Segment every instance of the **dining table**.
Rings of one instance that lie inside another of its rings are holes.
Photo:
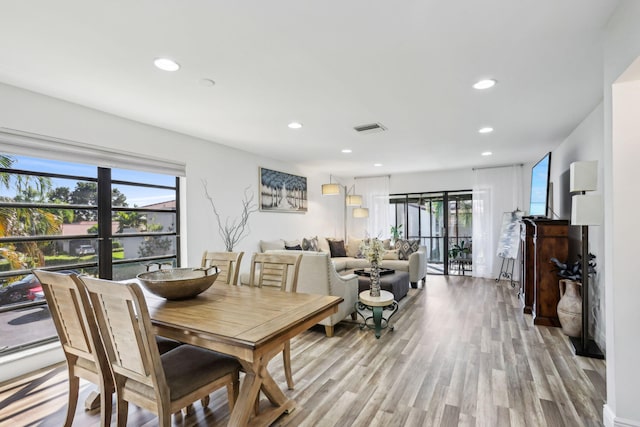
[[[338,310],[338,305],[343,301],[342,297],[286,292],[273,289],[215,283],[209,289],[193,298],[175,301],[167,300],[145,291],[145,297],[152,323],[157,335],[205,348],[237,358],[241,364],[245,374],[240,386],[239,394],[229,418],[228,426],[268,426],[284,413],[289,413],[296,407],[295,401],[287,397],[268,371],[268,362],[283,350],[283,344]],[[268,405],[258,405],[261,391],[269,401]]]

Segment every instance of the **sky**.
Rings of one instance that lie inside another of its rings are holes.
[[[83,177],[97,178],[97,167],[80,163],[66,162],[14,155],[8,155],[16,161],[12,164],[12,169],[19,169],[31,171],[45,172]],[[174,191],[162,189],[152,189],[132,186],[114,185],[118,190],[126,196],[128,206],[143,206],[176,199]],[[126,181],[171,186],[175,185],[175,176],[113,168],[112,173],[112,179]],[[53,188],[60,187],[68,187],[70,191],[74,190],[77,180],[52,178]],[[3,187],[0,190],[1,195],[7,197],[15,197],[15,191],[13,187],[8,190]]]

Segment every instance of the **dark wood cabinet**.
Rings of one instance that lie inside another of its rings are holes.
[[[522,258],[522,275],[521,279],[524,303],[524,312],[532,314],[534,324],[549,326],[560,326],[557,314],[557,305],[560,297],[558,284],[559,279],[550,260],[553,257],[563,260],[567,260],[569,244],[568,238],[569,224],[567,220],[555,220],[528,218],[524,218],[522,226]]]

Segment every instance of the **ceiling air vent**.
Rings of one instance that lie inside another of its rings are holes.
[[[372,124],[368,124],[354,127],[355,130],[360,133],[370,133],[386,131],[388,129],[379,123],[374,123]]]

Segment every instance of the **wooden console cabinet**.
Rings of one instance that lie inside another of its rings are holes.
[[[562,261],[567,260],[569,243],[568,238],[569,222],[565,220],[556,220],[529,218],[524,218],[521,231],[522,243],[521,247],[522,253],[522,275],[521,280],[524,297],[524,313],[532,314],[534,324],[548,326],[560,326],[557,314],[557,305],[560,297],[559,292],[559,279],[550,260],[553,256]]]

